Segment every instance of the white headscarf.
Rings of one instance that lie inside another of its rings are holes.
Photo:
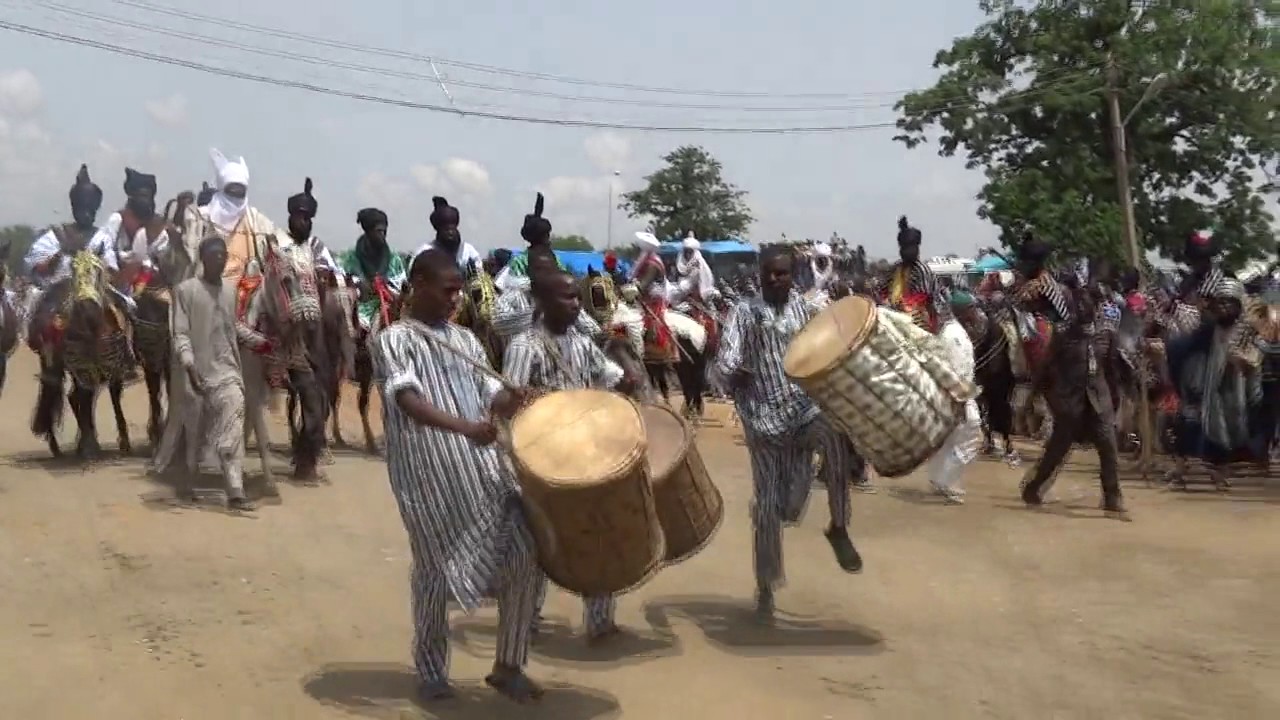
[[[644,231],[636,231],[635,236],[640,243],[641,249],[641,254],[633,264],[630,273],[632,280],[637,276],[643,262],[651,255],[656,255],[661,243],[652,233]]]
[[[696,284],[698,295],[705,300],[715,290],[714,277],[708,263],[700,251],[700,243],[691,231],[682,243],[683,250],[692,252],[687,254],[683,251],[677,259],[676,267],[681,279],[679,284],[681,293],[687,296]]]
[[[634,281],[650,257],[657,257],[661,243],[651,232],[639,231],[634,234],[640,242],[642,249],[641,254],[633,264],[630,273],[630,279]],[[670,289],[664,272],[649,288],[649,296],[670,299]]]
[[[818,290],[826,290],[828,285],[835,276],[835,270],[834,263],[830,261],[832,254],[830,246],[824,243],[816,243],[813,248],[813,257],[810,262],[814,280],[814,287]],[[819,268],[818,258],[826,258],[828,261],[825,269]]]
[[[217,189],[206,208],[210,221],[221,230],[228,233],[234,230],[236,226],[249,208],[247,192],[245,198],[234,198],[227,195],[224,189],[231,184],[241,184],[248,188],[249,182],[249,171],[243,157],[231,162],[218,149],[210,149],[210,156],[213,162],[217,179]]]

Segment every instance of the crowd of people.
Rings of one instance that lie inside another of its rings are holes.
[[[547,587],[517,484],[498,437],[503,423],[539,394],[585,387],[621,392],[652,402],[667,394],[667,373],[676,370],[689,420],[696,421],[713,386],[732,399],[745,437],[753,479],[752,525],[757,611],[767,621],[783,576],[782,529],[798,520],[817,476],[826,487],[829,519],[824,531],[839,569],[856,574],[864,563],[849,533],[851,490],[875,491],[855,444],[785,372],[783,358],[794,337],[829,304],[858,293],[936,337],[953,372],[980,387],[980,397],[959,407],[956,428],[927,466],[928,480],[946,503],[964,503],[963,470],[981,451],[1012,456],[1015,433],[1043,436],[1044,452],[1023,480],[1021,499],[1039,507],[1074,444],[1091,443],[1100,458],[1101,506],[1109,516],[1127,517],[1117,470],[1120,445],[1130,443],[1138,393],[1148,393],[1177,463],[1171,482],[1185,484],[1187,460],[1204,460],[1217,487],[1229,488],[1231,462],[1244,458],[1266,463],[1276,443],[1278,329],[1275,267],[1258,278],[1233,278],[1216,267],[1212,236],[1197,234],[1187,242],[1188,274],[1178,288],[1142,288],[1137,275],[1100,266],[1055,272],[1050,244],[1028,233],[1013,253],[1014,272],[989,276],[970,291],[942,284],[920,257],[923,234],[902,217],[898,229],[899,260],[883,276],[870,273],[863,249],[827,243],[764,246],[752,270],[717,278],[694,236],[687,237],[670,276],[651,233],[636,233],[641,254],[624,274],[613,259],[584,279],[569,274],[554,253],[542,195],[519,228],[525,252],[485,257],[461,236],[462,213],[441,196],[433,199],[429,219],[435,237],[406,258],[388,245],[389,215],[374,207],[359,212],[356,248],[340,261],[311,233],[318,206],[310,179],[287,202],[283,229],[249,201],[249,166],[212,151],[217,183],[158,208],[156,177],[127,169],[124,206],[98,227],[102,192],[82,166],[69,194],[74,221],[40,234],[23,260],[26,279],[38,290],[26,326],[27,343],[41,356],[42,384],[55,388],[60,408],[64,375],[88,392],[132,378],[138,364],[167,376],[168,411],[156,427],[155,471],[193,478],[206,466],[221,472],[231,508],[253,510],[243,482],[247,424],[265,446],[262,410],[273,389],[287,389],[298,401],[301,418],[293,442],[295,474],[314,481],[341,380],[365,377],[382,397],[388,475],[412,548],[413,655],[425,698],[449,697],[447,602],[470,610],[496,597],[500,628],[490,686],[519,701],[535,700],[542,689],[523,672]],[[616,634],[613,596],[584,598],[586,634],[595,642]],[[168,335],[159,350],[140,342],[148,304],[164,298]],[[132,336],[123,355],[72,361],[85,333],[94,342]],[[38,414],[34,432],[52,437],[57,417]],[[82,436],[93,432],[80,410],[72,396]]]

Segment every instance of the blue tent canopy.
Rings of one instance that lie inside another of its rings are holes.
[[[556,250],[555,254],[562,264],[578,277],[587,275],[588,269],[593,268],[598,272],[604,272],[604,254],[596,251],[574,251]],[[619,258],[618,263],[620,269],[624,268],[624,261]]]
[[[578,277],[586,276],[589,268],[593,268],[598,272],[604,272],[604,254],[596,251],[580,251],[554,250],[559,261],[571,272]],[[626,273],[629,269],[631,264],[622,258],[618,258],[617,265],[618,270]],[[518,251],[512,250],[512,257],[523,255],[524,251]]]
[[[1010,269],[1009,265],[1006,261],[999,257],[994,255],[987,255],[974,262],[971,268],[971,272],[980,272],[984,273],[1005,271]]]
[[[714,255],[728,253],[742,253],[757,254],[757,249],[751,245],[739,239],[725,239],[727,240],[706,241],[701,243],[701,250],[704,255]],[[681,241],[670,241],[663,243],[659,250],[660,254],[678,254],[682,248]]]

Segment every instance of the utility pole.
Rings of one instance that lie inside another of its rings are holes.
[[[1108,51],[1106,67],[1106,91],[1112,140],[1113,160],[1119,201],[1123,217],[1124,238],[1129,251],[1130,261],[1138,275],[1140,288],[1144,285],[1142,257],[1138,242],[1136,224],[1129,175],[1125,120],[1120,108],[1118,71],[1112,55]],[[1139,398],[1139,424],[1140,464],[1143,480],[1147,480],[1155,441],[1148,390],[1145,381],[1141,384]]]
[[[1106,69],[1107,98],[1112,139],[1113,161],[1118,193],[1118,198],[1123,216],[1123,230],[1131,264],[1142,276],[1141,252],[1137,236],[1136,222],[1130,184],[1126,134],[1119,99],[1119,82],[1118,73],[1113,57],[1108,53]]]
[[[614,188],[615,179],[620,176],[621,170],[615,170],[609,180],[607,219],[607,249],[612,249],[612,237],[613,229],[612,220],[613,216],[615,187]]]

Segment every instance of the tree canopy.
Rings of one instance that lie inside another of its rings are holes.
[[[619,207],[633,218],[648,220],[649,231],[662,240],[685,236],[691,230],[699,239],[723,239],[744,234],[754,220],[746,201],[747,193],[723,179],[723,165],[702,147],[682,145],[664,157],[665,166],[645,178],[646,187],[623,194]]]
[[[911,148],[936,137],[940,156],[963,155],[968,166],[986,172],[978,214],[1000,228],[1002,243],[1012,248],[1025,227],[1067,253],[1126,260],[1106,98],[1108,61],[1113,62],[1122,115],[1129,114],[1125,134],[1139,240],[1144,247],[1176,258],[1189,234],[1197,230],[1212,229],[1229,263],[1236,264],[1270,251],[1274,243],[1262,169],[1280,160],[1280,47],[1276,46],[1280,0],[1241,2],[1230,0],[1036,0],[980,0],[989,20],[936,55],[933,66],[945,71],[933,87],[909,94],[899,103],[899,140]]]
[[[594,249],[592,244],[585,236],[574,234],[572,235],[552,235],[550,243],[552,247],[557,250],[576,251],[590,251]]]
[[[26,225],[11,225],[0,228],[0,262],[4,262],[11,276],[18,274],[25,256],[35,239],[36,229]]]

